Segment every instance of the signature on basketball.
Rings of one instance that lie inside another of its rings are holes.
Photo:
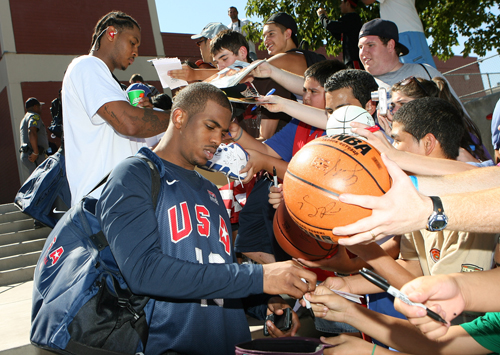
[[[325,172],[325,176],[331,174],[330,177],[335,177],[343,179],[346,183],[346,186],[353,185],[358,182],[358,177],[356,173],[363,170],[361,166],[356,163],[352,169],[347,169],[339,167],[339,163],[343,160],[339,158],[335,163],[332,168]],[[343,165],[345,166],[347,162],[343,161]]]
[[[337,202],[333,201],[329,203],[325,206],[316,206],[311,200],[310,195],[304,195],[303,198],[303,202],[299,202],[300,210],[306,206],[312,208],[312,212],[308,213],[308,217],[317,217],[322,218],[325,216],[330,216],[340,212],[341,208],[340,207],[335,210]]]

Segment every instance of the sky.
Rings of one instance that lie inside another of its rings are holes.
[[[156,0],[157,11],[159,16],[160,28],[162,32],[167,32],[196,34],[200,33],[204,26],[210,22],[221,22],[227,26],[230,21],[227,11],[230,6],[235,6],[238,10],[240,19],[246,18],[245,13],[246,0],[217,1],[209,2],[197,0],[180,1],[164,0]],[[482,73],[496,73],[500,72],[500,57],[499,55],[480,64],[480,69]],[[459,55],[463,47],[458,46],[453,48],[454,54]],[[491,51],[486,54],[484,58],[497,54]],[[253,21],[260,21],[263,19],[255,18],[249,18]],[[495,76],[496,81],[500,81],[500,76]],[[459,41],[463,43],[465,39],[459,37]],[[476,56],[474,53],[470,56]],[[495,86],[496,82],[491,84]]]

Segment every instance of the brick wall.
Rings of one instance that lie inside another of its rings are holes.
[[[115,10],[123,11],[134,18],[141,25],[142,39],[139,55],[156,56],[156,52],[147,0],[120,0],[119,2],[110,0],[88,1],[46,0],[41,1],[19,0],[10,0],[10,5],[17,52],[35,54],[85,54],[89,52],[91,40],[95,25],[100,18],[108,12]]]

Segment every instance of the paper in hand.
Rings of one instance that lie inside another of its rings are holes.
[[[156,70],[160,80],[163,88],[167,88],[174,89],[179,87],[188,85],[187,81],[173,78],[166,73],[171,70],[182,69],[182,64],[178,58],[163,58],[159,59],[155,59],[149,60],[154,66]]]

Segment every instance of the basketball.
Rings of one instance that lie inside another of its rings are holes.
[[[329,117],[327,123],[326,131],[326,135],[331,136],[341,134],[349,134],[354,136],[359,137],[359,136],[351,132],[350,122],[359,122],[371,126],[375,125],[375,122],[372,116],[364,109],[360,107],[352,105],[346,105],[348,106],[343,106],[334,111]]]
[[[291,160],[286,171],[283,184],[283,194],[286,207],[292,219],[303,231],[311,237],[326,243],[337,243],[339,238],[346,237],[333,235],[332,231],[333,227],[348,225],[371,215],[371,210],[356,206],[342,203],[338,199],[339,194],[346,193],[380,196],[386,193],[391,187],[391,179],[378,151],[367,142],[353,136],[340,134],[333,136],[324,136],[311,141],[298,151]]]
[[[338,245],[327,243],[311,238],[303,231],[298,226],[290,217],[284,203],[281,203],[275,213],[273,223],[273,228],[276,240],[281,247],[286,253],[295,258],[300,258],[308,260],[317,260],[325,258],[336,253]]]

